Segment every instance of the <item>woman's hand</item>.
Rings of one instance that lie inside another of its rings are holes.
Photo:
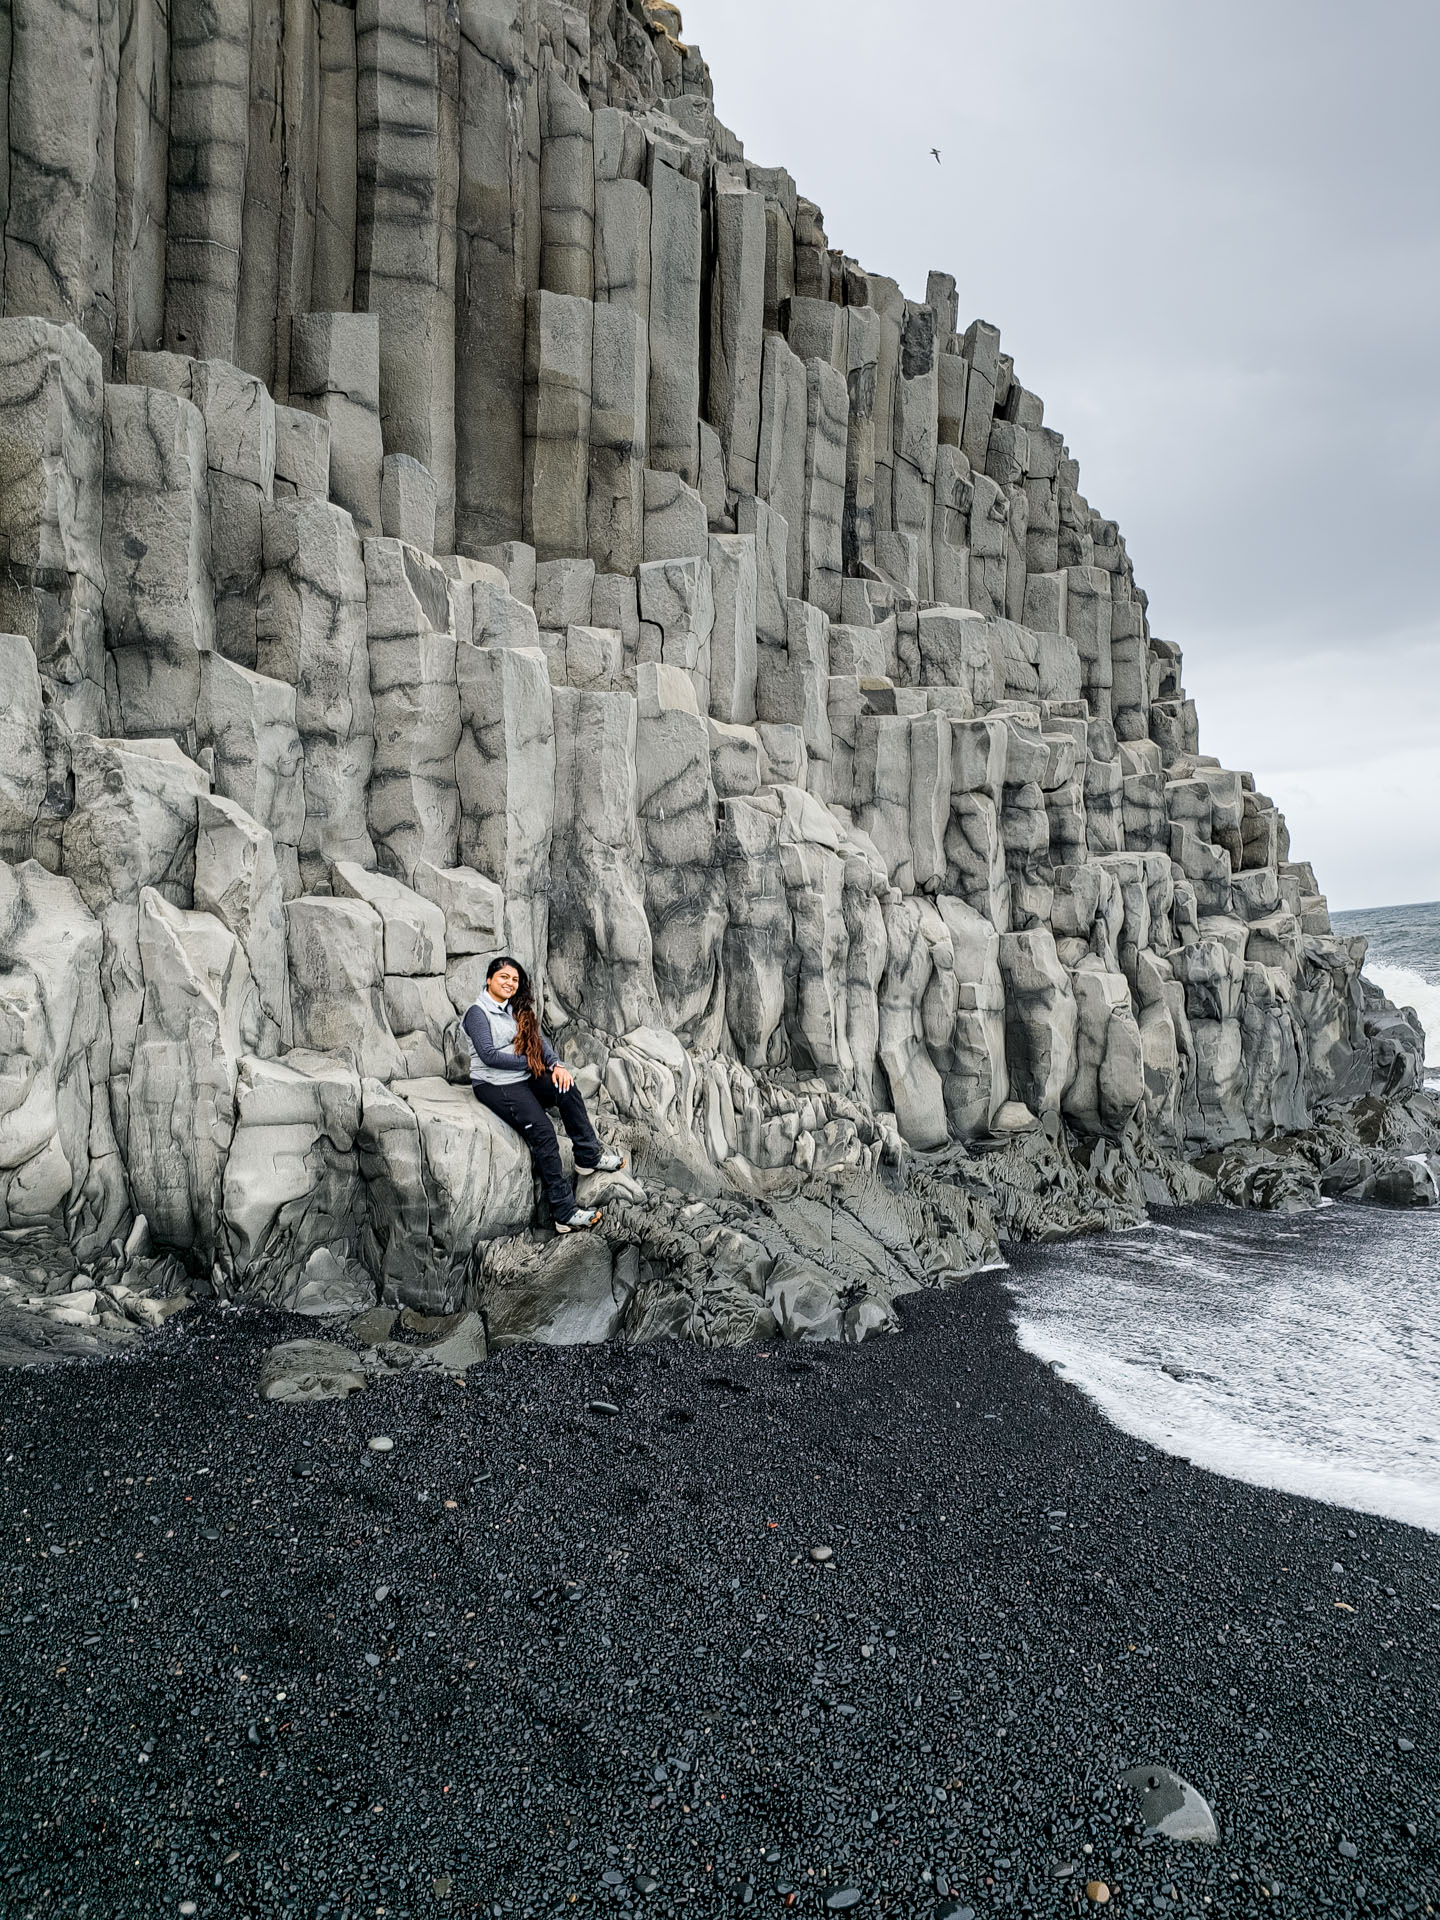
[[[574,1086],[574,1077],[570,1070],[562,1064],[557,1063],[551,1070],[551,1078],[557,1090],[561,1092],[569,1091]]]

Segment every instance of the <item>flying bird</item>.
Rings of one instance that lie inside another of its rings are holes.
[[[941,156],[939,148],[931,147],[930,152],[936,160],[937,164],[941,164]]]

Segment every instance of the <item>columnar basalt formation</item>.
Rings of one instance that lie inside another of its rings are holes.
[[[258,10],[127,1],[119,15],[31,0],[2,42],[9,149],[0,330],[0,1232],[59,1218],[79,1259],[117,1267],[141,1239],[180,1258],[196,1283],[293,1302],[375,1292],[431,1310],[479,1302],[498,1331],[847,1334],[885,1323],[895,1293],[992,1257],[997,1235],[1092,1228],[1210,1187],[1248,1202],[1316,1188],[1423,1199],[1402,1169],[1429,1146],[1418,1029],[1362,982],[1363,942],[1340,939],[1272,801],[1203,752],[1178,648],[1156,636],[1121,533],[1081,494],[1079,466],[985,320],[964,323],[956,281],[934,272],[920,300],[843,254],[786,170],[753,165],[714,112],[706,65],[660,0],[412,0]],[[546,1268],[523,1149],[467,1095],[457,1020],[501,946],[524,958],[604,1128],[633,1146],[640,1179],[611,1187],[604,1244]]]

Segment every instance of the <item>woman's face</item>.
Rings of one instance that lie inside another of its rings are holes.
[[[505,965],[496,970],[491,976],[487,984],[492,997],[500,1004],[505,1004],[517,992],[520,983],[518,972],[513,966]]]

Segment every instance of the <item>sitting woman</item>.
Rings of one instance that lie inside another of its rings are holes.
[[[555,1132],[545,1110],[556,1107],[573,1145],[577,1169],[616,1172],[625,1164],[622,1155],[602,1148],[570,1071],[564,1066],[540,1026],[528,977],[516,959],[501,954],[489,966],[484,991],[466,1012],[463,1025],[471,1046],[471,1083],[475,1097],[522,1135],[541,1179],[558,1234],[597,1226],[601,1213],[581,1209],[564,1173]]]

